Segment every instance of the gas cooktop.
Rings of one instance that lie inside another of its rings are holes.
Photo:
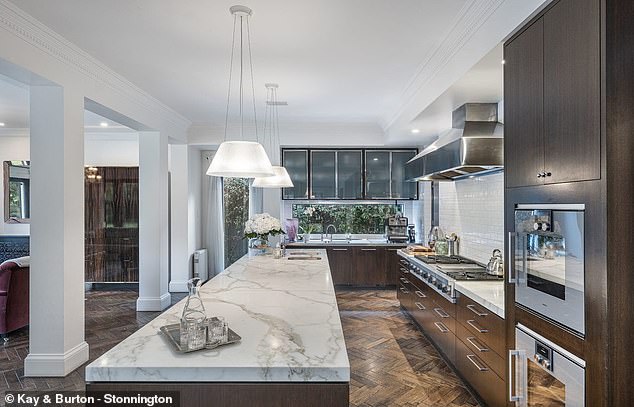
[[[457,281],[479,281],[496,280],[500,280],[503,278],[489,274],[484,271],[480,271],[474,270],[472,271],[448,271],[444,272],[448,277],[453,279]]]
[[[431,255],[417,255],[414,257],[428,264],[476,264],[473,261],[460,256]]]

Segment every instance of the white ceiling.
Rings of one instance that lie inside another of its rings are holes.
[[[503,99],[503,48],[501,43],[485,56],[464,75],[415,118],[410,127],[420,131],[416,136],[422,146],[429,144],[442,132],[452,127],[452,111],[463,104],[468,102],[483,103],[496,103]]]
[[[290,102],[281,120],[292,122],[333,122],[374,123],[385,121],[387,112],[392,111],[419,67],[441,43],[470,2],[466,0],[269,0],[245,3],[255,10],[251,22],[256,87],[261,113],[264,102],[266,81],[280,83],[279,98]],[[180,1],[154,0],[112,1],[58,0],[54,1],[20,0],[16,4],[48,26],[195,123],[224,123],[232,22],[228,9],[236,0],[196,0]]]

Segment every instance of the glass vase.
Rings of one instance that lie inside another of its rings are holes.
[[[185,347],[190,350],[202,349],[205,345],[206,341],[206,312],[199,292],[202,282],[200,278],[193,278],[188,281],[188,287],[189,293],[181,318],[180,325],[180,339],[181,347]]]
[[[252,255],[265,255],[270,246],[268,239],[268,236],[261,236],[256,238],[250,239],[249,244],[249,250]]]

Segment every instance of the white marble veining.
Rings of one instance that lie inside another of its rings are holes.
[[[503,318],[505,318],[504,305],[504,281],[456,281],[455,285],[455,289],[461,293],[469,297],[474,301]]]
[[[164,381],[185,382],[349,382],[350,368],[334,290],[325,250],[321,249],[307,249],[288,252],[308,252],[321,257],[321,260],[302,260],[274,259],[270,256],[244,257],[201,287],[201,293],[208,315],[224,315],[230,327],[242,337],[241,342],[211,350],[182,354],[176,353],[158,331],[160,326],[178,322],[186,300],[181,301],[97,359],[86,368],[86,382],[118,381],[141,382]]]

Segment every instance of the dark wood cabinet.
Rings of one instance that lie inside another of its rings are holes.
[[[505,71],[504,78],[505,106],[505,162],[506,184],[508,188],[600,179],[601,162],[600,105],[601,98],[600,85],[599,3],[594,0],[559,0],[544,15],[534,21],[515,37],[505,44]]]
[[[329,264],[334,285],[351,285],[351,267],[353,256],[352,248],[346,247],[328,247],[327,252]]]
[[[354,259],[351,274],[351,284],[357,286],[363,287],[384,286],[388,284],[387,277],[387,273],[385,265],[385,247],[353,247],[353,253]]]
[[[600,156],[601,152],[600,125],[600,45],[599,41],[600,5],[596,0],[560,0],[543,17],[544,43],[544,125],[545,172],[551,175],[544,178],[546,183],[556,183],[596,179],[600,178]]]
[[[385,249],[385,258],[386,280],[386,285],[391,286],[395,285],[401,268],[405,267],[406,263],[402,263],[402,258],[398,255],[397,251],[405,246],[400,247],[389,247]]]
[[[505,138],[504,142],[505,158],[505,181],[507,187],[513,187],[543,184],[543,178],[536,176],[543,171],[544,165],[543,104],[543,21],[538,20],[525,30],[523,34],[505,47],[504,85],[505,99]]]

